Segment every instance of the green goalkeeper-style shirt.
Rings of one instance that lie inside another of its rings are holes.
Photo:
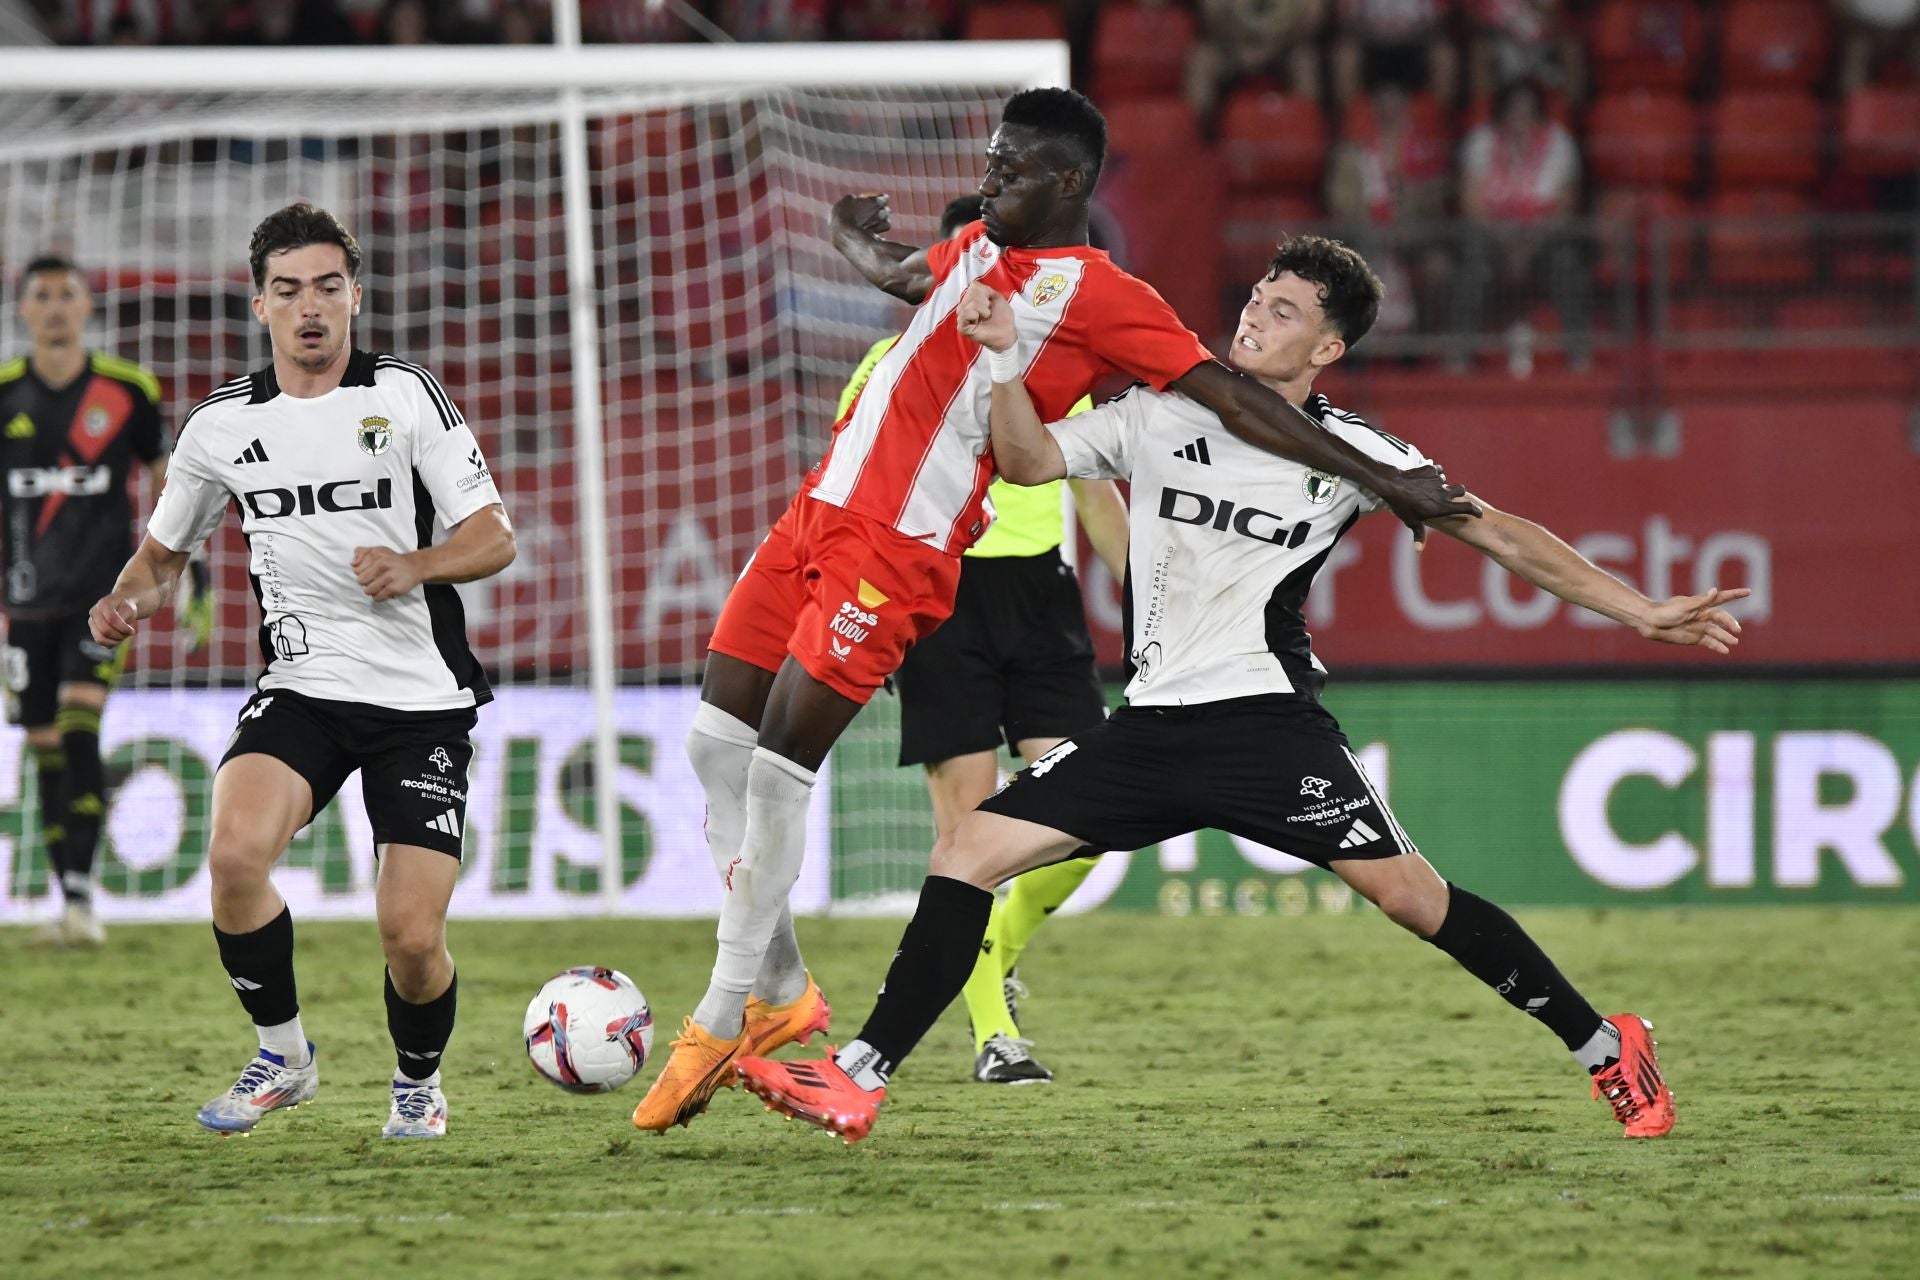
[[[1015,486],[997,478],[989,488],[988,497],[996,516],[984,535],[963,554],[973,557],[994,558],[1039,556],[1060,546],[1064,536],[1061,480],[1031,487]],[[898,340],[897,335],[877,341],[864,356],[841,395],[835,419],[843,418],[869,379],[876,364]],[[1069,416],[1084,412],[1092,407],[1091,397],[1083,397],[1071,410]]]

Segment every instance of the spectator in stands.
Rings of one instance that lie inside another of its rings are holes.
[[[390,0],[382,14],[379,26],[380,43],[401,46],[417,46],[437,43],[432,24],[432,16],[423,0]]]
[[[841,18],[841,33],[844,39],[862,41],[937,40],[953,35],[957,7],[953,0],[843,0]]]
[[[1209,119],[1223,97],[1238,81],[1264,76],[1284,84],[1292,93],[1316,100],[1322,92],[1317,42],[1326,18],[1327,0],[1201,0],[1202,31],[1190,54],[1187,72],[1187,94],[1199,117]]]
[[[1844,29],[1841,54],[1840,89],[1847,94],[1879,78],[1878,72],[1886,62],[1903,59],[1907,78],[1920,78],[1920,0],[1833,0]]]
[[[1331,50],[1331,70],[1334,99],[1342,105],[1355,99],[1364,84],[1389,80],[1424,87],[1448,107],[1456,102],[1460,61],[1447,31],[1454,0],[1338,0],[1337,36]]]
[[[295,0],[291,3],[274,3],[264,2],[230,7],[224,39],[236,44],[276,46],[338,45],[359,43],[358,34],[334,0]]]
[[[1460,172],[1460,210],[1465,222],[1459,277],[1453,289],[1453,337],[1456,344],[1448,364],[1463,371],[1480,328],[1489,290],[1498,283],[1503,299],[1526,304],[1531,279],[1541,276],[1560,316],[1571,366],[1578,370],[1591,366],[1591,286],[1585,249],[1569,222],[1576,209],[1581,158],[1571,134],[1545,113],[1542,91],[1533,82],[1521,79],[1503,88],[1496,99],[1493,118],[1473,131],[1463,145]],[[1507,329],[1510,369],[1517,378],[1531,373],[1534,335],[1521,310]]]
[[[530,5],[510,0],[501,7],[497,22],[497,41],[505,45],[535,45],[552,43],[544,14],[536,13]]]
[[[648,43],[688,40],[691,30],[685,20],[668,6],[641,0],[580,0],[583,39],[591,42],[612,43]]]
[[[1582,47],[1562,0],[1469,0],[1467,8],[1471,31],[1469,51],[1469,92],[1476,102],[1490,100],[1502,86],[1524,77],[1557,90],[1569,103],[1584,99],[1584,60]]]
[[[830,0],[724,0],[719,12],[719,25],[737,40],[748,42],[820,41],[828,38],[831,15]]]
[[[154,45],[171,43],[182,34],[191,16],[192,0],[57,0],[38,6],[50,36],[61,43],[83,45]]]
[[[1376,85],[1365,102],[1350,109],[1347,132],[1330,157],[1327,206],[1340,235],[1364,254],[1388,287],[1375,328],[1383,332],[1438,332],[1447,316],[1443,301],[1452,266],[1444,233],[1436,224],[1446,215],[1451,191],[1451,155],[1443,132],[1417,118],[1413,97],[1404,85],[1388,79]]]

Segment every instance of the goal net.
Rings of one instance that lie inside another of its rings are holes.
[[[279,206],[305,199],[334,211],[362,242],[365,298],[353,340],[427,366],[479,435],[518,532],[519,558],[501,577],[461,588],[475,650],[497,678],[498,702],[481,716],[457,915],[698,914],[718,909],[698,787],[681,750],[708,633],[731,582],[824,445],[841,386],[868,345],[904,324],[904,310],[841,263],[824,234],[829,204],[844,192],[891,191],[899,239],[930,242],[943,205],[976,185],[983,145],[1006,95],[1038,80],[1034,57],[977,57],[977,82],[917,74],[913,46],[869,52],[896,84],[821,66],[861,64],[855,48],[781,51],[804,75],[737,83],[695,74],[599,76],[571,90],[585,123],[604,475],[583,468],[586,387],[571,352],[564,79],[523,88],[414,59],[401,66],[358,50],[339,88],[307,87],[290,59],[288,88],[207,92],[218,72],[131,92],[0,92],[0,258],[10,302],[0,313],[0,359],[29,346],[9,296],[21,265],[48,250],[79,261],[96,292],[90,346],[145,364],[160,380],[169,428],[214,387],[269,360],[264,330],[252,318],[246,248],[253,225]],[[219,603],[212,644],[197,652],[169,614],[138,636],[104,719],[112,795],[98,867],[107,918],[200,917],[212,774],[258,667],[257,616],[236,521],[210,544]],[[796,905],[818,912],[913,888],[923,875],[932,829],[919,773],[894,767],[896,711],[882,695],[831,758]],[[357,783],[296,840],[277,878],[305,917],[369,913],[374,861]],[[53,910],[24,738],[0,733],[0,924]],[[613,691],[596,698],[590,667],[591,575],[609,582]],[[594,780],[608,766],[617,776],[617,838],[605,839]],[[586,488],[604,484],[606,563],[592,556]],[[599,724],[614,725],[613,760],[594,749]],[[621,865],[617,886],[603,882],[612,845]],[[499,69],[496,57],[448,54]]]

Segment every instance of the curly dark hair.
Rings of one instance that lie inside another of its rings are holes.
[[[1287,237],[1277,246],[1264,279],[1271,281],[1288,272],[1316,286],[1320,303],[1329,324],[1335,329],[1350,348],[1359,342],[1376,322],[1383,294],[1383,284],[1360,254],[1342,242],[1318,235],[1300,235]]]
[[[1087,194],[1091,192],[1106,158],[1108,140],[1106,119],[1091,100],[1071,88],[1033,88],[1013,95],[1004,105],[1001,124],[1030,127],[1049,139],[1068,148],[1088,171]]]
[[[331,213],[305,202],[300,202],[285,207],[267,217],[254,229],[249,246],[249,261],[256,290],[264,288],[267,259],[273,254],[314,244],[334,244],[340,247],[346,259],[348,279],[356,279],[362,262],[362,253],[357,241]]]

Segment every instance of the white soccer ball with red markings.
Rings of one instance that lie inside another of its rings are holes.
[[[636,985],[622,972],[602,967],[577,967],[561,972],[544,985],[529,1006],[522,1026],[528,1055],[536,1071],[554,1085],[574,1093],[601,1093],[615,1090],[638,1074],[647,1059],[653,1042],[653,1025],[647,1001]]]

